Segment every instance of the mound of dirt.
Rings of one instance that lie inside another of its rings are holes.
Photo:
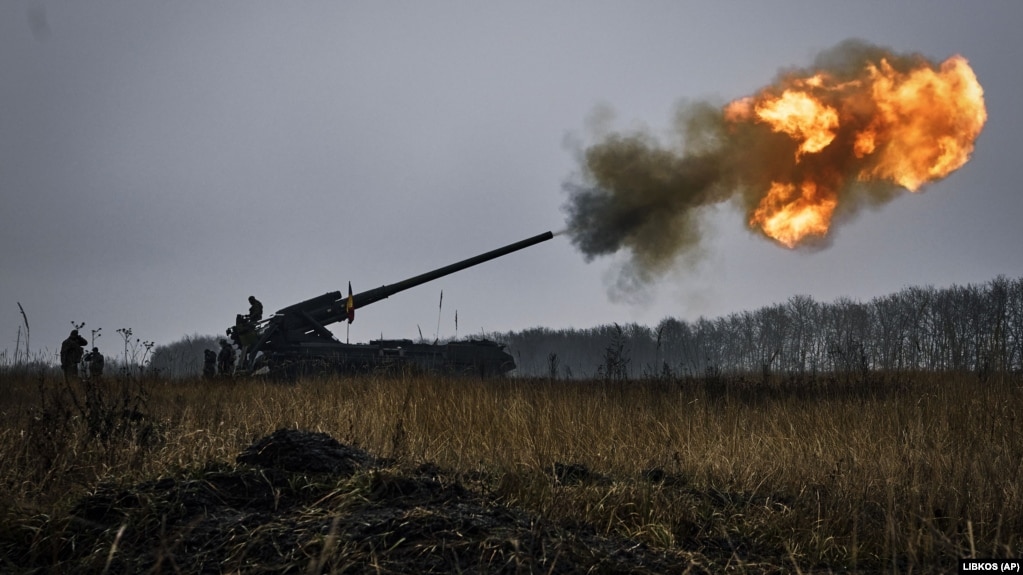
[[[318,473],[323,472],[347,477],[369,464],[373,458],[363,450],[342,444],[325,433],[317,433],[293,429],[279,429],[268,436],[258,440],[237,456],[236,462],[285,471]]]
[[[517,508],[506,506],[463,486],[454,476],[430,462],[411,469],[388,466],[360,449],[343,445],[325,434],[294,430],[280,430],[256,442],[237,457],[240,466],[212,465],[182,477],[158,479],[125,489],[101,488],[78,502],[69,521],[62,522],[62,545],[43,556],[24,555],[10,559],[22,572],[49,571],[77,572],[218,573],[453,573],[631,573],[706,572],[682,552],[657,550],[625,538],[600,535],[591,526],[563,526]]]

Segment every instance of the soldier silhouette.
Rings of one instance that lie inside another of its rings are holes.
[[[207,348],[204,353],[203,377],[208,379],[213,378],[216,374],[217,353],[213,350]]]
[[[66,379],[71,379],[77,377],[78,373],[78,366],[82,359],[84,354],[83,348],[88,342],[79,334],[77,329],[73,329],[70,333],[69,337],[64,340],[61,345],[60,356],[62,370]]]
[[[84,359],[88,366],[90,378],[100,378],[102,377],[105,365],[105,358],[100,352],[97,347],[93,347],[91,351],[84,356]]]
[[[260,321],[263,313],[263,306],[261,302],[253,296],[249,296],[248,300],[250,304],[248,317],[248,321],[255,323]]]
[[[235,361],[235,350],[227,340],[221,339],[220,341],[221,349],[218,355],[218,370],[221,375],[231,375],[233,372]]]

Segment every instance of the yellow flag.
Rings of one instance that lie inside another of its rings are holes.
[[[346,310],[348,322],[350,325],[354,320],[354,310],[355,312],[354,301],[352,291],[351,283],[349,281],[348,290],[349,292],[346,305]]]

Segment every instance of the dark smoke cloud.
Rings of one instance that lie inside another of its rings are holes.
[[[587,148],[583,154],[583,182],[570,182],[564,185],[571,198],[565,207],[568,216],[568,227],[573,243],[590,259],[627,249],[631,255],[630,272],[642,276],[666,270],[681,253],[693,251],[701,239],[697,208],[727,200],[731,194],[724,171],[725,159],[718,145],[712,150],[674,149],[665,147],[646,134],[612,134],[603,141]],[[720,111],[707,105],[700,104],[680,109],[680,115],[690,119],[682,122],[686,141],[694,143],[718,139]]]
[[[569,198],[564,207],[570,239],[588,260],[625,251],[629,257],[618,285],[641,285],[658,277],[682,259],[698,255],[701,241],[700,208],[732,201],[749,217],[773,181],[799,182],[808,174],[818,180],[831,178],[841,198],[834,223],[847,220],[863,206],[888,202],[900,188],[891,182],[864,184],[846,177],[861,167],[850,152],[849,133],[836,138],[833,146],[796,165],[793,161],[799,142],[756,122],[727,123],[722,108],[707,102],[679,104],[674,128],[679,144],[665,144],[644,133],[610,133],[580,152],[580,175],[564,185]],[[840,80],[861,74],[867,62],[878,63],[883,57],[898,70],[920,62],[923,58],[917,55],[897,56],[887,50],[858,41],[847,41],[819,55],[811,68],[782,70],[777,81],[796,75],[806,77],[823,70]],[[859,130],[863,124],[842,125],[841,131]],[[828,240],[817,239],[818,248]]]

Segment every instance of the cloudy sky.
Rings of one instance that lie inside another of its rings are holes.
[[[190,334],[221,334],[255,294],[269,312],[328,291],[377,287],[543,232],[565,228],[566,183],[579,176],[578,150],[594,141],[593,125],[667,138],[679,102],[709,101],[721,104],[751,94],[774,79],[781,68],[808,66],[818,53],[850,37],[940,60],[959,53],[968,59],[984,89],[989,119],[969,164],[942,181],[863,214],[835,231],[827,250],[787,250],[748,230],[741,212],[722,204],[706,214],[702,257],[636,292],[609,293],[622,254],[586,261],[564,236],[359,310],[350,338],[434,336],[438,331],[438,297],[445,291],[439,336],[460,335],[534,327],[579,328],[614,322],[656,323],[665,317],[712,317],[784,301],[793,295],[866,300],[911,286],[981,283],[1002,274],[1017,278],[1023,269],[1023,195],[1019,181],[1023,96],[1021,2],[421,2],[62,2],[14,0],[0,4],[0,350],[14,351],[22,304],[29,318],[32,352],[54,355],[74,320],[102,330],[99,346],[112,356],[122,347],[115,329],[129,327],[142,339],[168,344]]]

